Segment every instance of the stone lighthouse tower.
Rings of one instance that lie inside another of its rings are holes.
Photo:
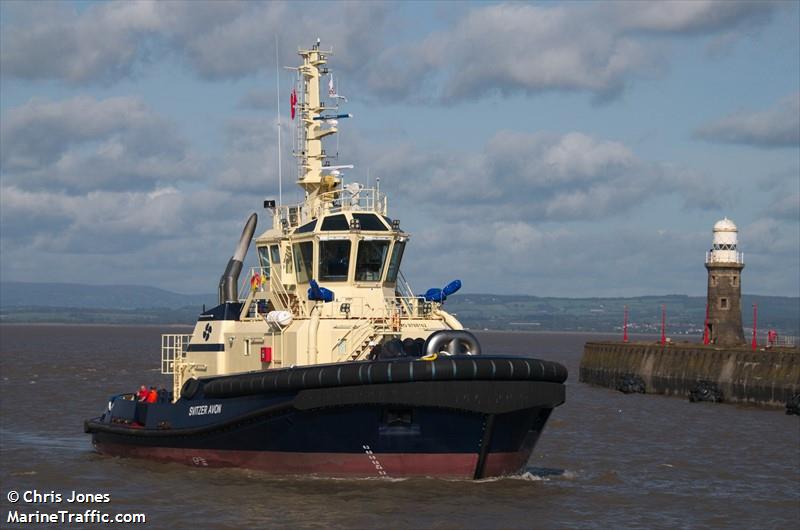
[[[715,223],[713,230],[713,245],[706,255],[705,265],[708,271],[708,289],[707,293],[708,313],[708,335],[713,345],[732,346],[744,344],[741,311],[741,272],[744,268],[743,255],[737,249],[738,229],[731,220],[725,218]]]

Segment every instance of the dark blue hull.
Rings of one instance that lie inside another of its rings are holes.
[[[514,473],[524,466],[553,408],[564,402],[564,385],[517,369],[518,379],[460,379],[439,365],[439,379],[387,382],[380,376],[372,383],[320,386],[326,375],[308,368],[305,377],[295,369],[296,388],[269,392],[265,386],[282,386],[256,373],[205,381],[191,399],[182,398],[174,403],[139,404],[122,396],[114,400],[108,413],[85,424],[98,451],[114,455],[143,457],[203,466],[231,466],[252,468],[277,473],[314,473],[322,475],[379,476],[431,475],[476,478]],[[381,374],[379,363],[352,363],[361,371],[368,364]],[[418,372],[431,376],[424,362],[415,361]],[[405,365],[394,363],[395,379]],[[497,367],[504,359],[495,357],[495,376],[499,378]],[[246,388],[257,387],[256,379],[264,384],[247,395]],[[549,379],[566,378],[565,370]]]

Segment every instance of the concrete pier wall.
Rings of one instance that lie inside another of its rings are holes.
[[[580,367],[580,381],[595,385],[616,388],[620,380],[627,375],[639,376],[644,382],[647,393],[681,396],[688,396],[690,391],[702,380],[714,382],[722,392],[725,402],[748,403],[766,406],[785,407],[788,399],[800,391],[800,348],[786,348],[754,351],[744,347],[728,347],[724,348],[694,344],[669,344],[606,342],[590,342],[585,344]]]

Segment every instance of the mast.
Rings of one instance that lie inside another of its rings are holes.
[[[301,141],[295,154],[298,159],[298,183],[305,191],[306,203],[314,216],[332,202],[335,194],[327,193],[336,189],[341,182],[337,172],[342,166],[329,166],[325,164],[326,154],[323,148],[322,139],[338,132],[338,118],[350,117],[346,114],[324,116],[324,110],[336,110],[338,107],[325,107],[321,101],[320,86],[321,76],[327,74],[328,70],[325,65],[332,51],[321,51],[319,38],[316,44],[309,50],[298,50],[303,62],[297,69],[300,75],[299,93],[301,97],[298,103],[298,127],[301,133]]]

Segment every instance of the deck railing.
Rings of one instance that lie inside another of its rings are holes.
[[[307,209],[305,203],[277,207],[275,211],[277,222],[276,226],[283,226],[288,229],[297,227],[324,215],[338,213],[346,211],[363,212],[373,212],[385,216],[387,212],[387,204],[386,195],[375,188],[362,188],[358,191],[350,191],[346,189],[340,189],[324,193],[319,195],[319,205],[314,209]]]
[[[175,372],[175,365],[176,359],[181,359],[184,355],[191,338],[192,334],[162,334],[161,353],[161,374],[168,375],[173,375]]]

